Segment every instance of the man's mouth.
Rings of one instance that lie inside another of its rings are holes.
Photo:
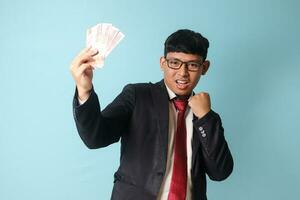
[[[177,80],[175,81],[178,88],[181,89],[185,89],[188,85],[189,82],[186,80]]]

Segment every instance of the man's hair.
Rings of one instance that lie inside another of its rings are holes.
[[[200,56],[205,60],[207,56],[207,50],[209,46],[209,41],[199,33],[188,29],[181,29],[171,34],[166,40],[164,46],[164,56],[166,57],[168,52],[180,52],[190,54],[195,54]]]

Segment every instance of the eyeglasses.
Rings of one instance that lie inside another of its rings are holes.
[[[203,64],[203,62],[201,63],[193,61],[185,62],[182,61],[174,58],[169,59],[165,58],[165,59],[167,62],[168,67],[172,69],[176,69],[176,70],[181,68],[181,67],[184,63],[186,67],[187,66],[188,71],[197,72]]]

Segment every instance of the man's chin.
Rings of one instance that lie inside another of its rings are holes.
[[[184,96],[192,94],[191,93],[191,91],[189,90],[178,90],[178,88],[175,92],[175,94],[179,96]]]

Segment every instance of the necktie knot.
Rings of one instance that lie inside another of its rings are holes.
[[[184,99],[174,99],[173,102],[177,110],[179,110],[181,112],[185,112],[187,104],[188,104],[188,100]]]

